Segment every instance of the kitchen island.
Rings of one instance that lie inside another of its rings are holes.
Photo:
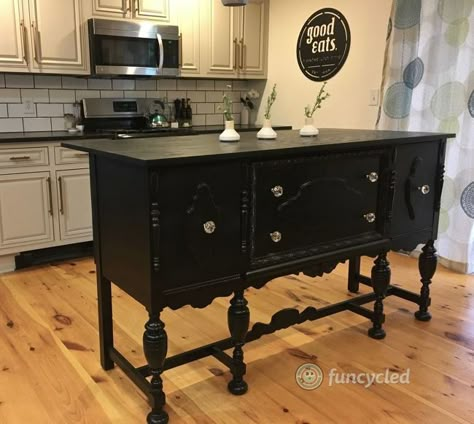
[[[253,133],[243,133],[240,143],[219,143],[216,135],[187,136],[175,140],[155,139],[70,141],[63,146],[88,152],[90,156],[93,220],[98,289],[101,362],[105,370],[118,364],[149,398],[152,409],[148,417],[148,423],[168,422],[161,373],[165,370],[211,355],[229,367],[233,376],[228,386],[231,393],[239,395],[247,391],[243,347],[246,343],[291,325],[348,310],[368,318],[373,322],[368,334],[375,339],[385,338],[383,300],[386,295],[396,295],[417,304],[416,318],[423,321],[430,319],[428,308],[430,303],[429,285],[436,269],[436,240],[443,179],[446,141],[450,134],[327,129],[316,138],[301,138],[297,131],[280,131],[275,141],[258,141]],[[247,287],[259,288],[278,276],[301,272],[314,277],[331,272],[338,263],[350,260],[349,291],[356,292],[360,283],[371,284],[373,292],[320,308],[309,307],[302,311],[287,309],[276,312],[270,323],[255,323],[249,332],[250,314],[244,294]],[[159,315],[166,306],[175,309],[188,305],[201,309],[217,297],[233,294],[228,313],[230,337],[166,359],[167,335]],[[119,286],[144,306],[150,315],[142,339],[148,365],[136,368],[113,346],[111,282]],[[419,263],[422,284],[420,296],[390,284],[390,269],[386,254],[390,249],[410,250],[420,243],[425,244]],[[377,257],[370,277],[359,274],[359,258],[363,255]],[[362,305],[374,301],[374,309],[370,310]],[[224,352],[232,347],[232,357]]]

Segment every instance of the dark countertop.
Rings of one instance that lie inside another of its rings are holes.
[[[322,150],[328,151],[343,147],[350,147],[356,143],[358,147],[377,147],[399,143],[413,143],[425,141],[431,141],[454,137],[454,134],[410,132],[369,130],[321,129],[318,137],[301,137],[298,131],[288,130],[278,131],[278,138],[274,140],[257,140],[255,132],[242,133],[240,142],[219,142],[216,134],[195,135],[182,137],[144,138],[117,140],[78,141],[61,143],[66,147],[89,152],[143,165],[159,165],[175,163],[191,163],[201,161],[203,157],[228,160],[244,157],[251,159],[256,159],[271,151],[274,158],[296,153],[302,154]]]
[[[15,142],[36,142],[80,140],[86,140],[112,138],[110,132],[106,133],[70,133],[66,131],[48,131],[44,132],[29,132],[7,133],[0,133],[0,143]],[[190,128],[168,129],[160,133],[153,133],[153,138],[160,137],[180,136],[191,135],[219,133],[223,131],[223,125],[214,125],[212,126],[198,126]],[[253,131],[259,130],[262,127],[253,125],[236,125],[236,130],[240,132]],[[291,129],[291,126],[275,126],[274,129]]]

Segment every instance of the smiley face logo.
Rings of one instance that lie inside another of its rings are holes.
[[[318,365],[310,363],[305,363],[298,368],[295,374],[296,381],[298,385],[302,388],[306,390],[313,390],[319,387],[322,383],[324,377],[321,369]]]

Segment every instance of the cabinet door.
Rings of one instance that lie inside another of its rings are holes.
[[[153,19],[161,21],[168,22],[170,18],[169,7],[169,0],[134,0],[134,17],[137,18],[149,19],[147,20]]]
[[[180,56],[181,76],[195,76],[200,73],[200,6],[201,0],[182,0],[179,2],[178,17],[178,23],[180,31]]]
[[[30,10],[30,18],[32,38],[31,42],[33,46],[34,56],[33,67],[35,71],[44,72],[85,71],[86,63],[84,51],[85,41],[82,20],[82,9],[80,0],[64,0],[60,1],[50,0],[29,0]]]
[[[1,176],[0,185],[0,248],[20,247],[24,246],[25,250],[36,244],[50,242],[54,240],[51,189],[51,182],[49,172],[33,173]]]
[[[93,0],[93,15],[106,16],[117,18],[124,17],[122,18],[130,17],[131,8],[130,1],[132,0]]]
[[[65,240],[73,238],[80,238],[92,235],[91,199],[90,190],[90,178],[88,169],[81,169],[79,170],[57,171],[57,181],[59,206],[60,228],[61,239]]]
[[[264,0],[250,0],[246,7],[242,8],[241,12],[243,25],[241,25],[240,50],[241,54],[241,61],[239,65],[239,71],[241,75],[246,77],[265,76],[266,60],[267,16],[266,17],[268,2]]]
[[[238,60],[239,12],[232,7],[225,7],[220,0],[205,0],[203,10],[203,18],[201,19],[202,41],[201,46],[207,46],[206,50],[202,52],[204,61],[206,64],[206,73],[214,76],[233,77],[237,77],[237,70]]]
[[[26,45],[26,34],[27,29],[24,26],[24,19],[23,15],[22,4],[20,0],[6,0],[1,3],[0,24],[0,71],[27,71],[28,65]]]

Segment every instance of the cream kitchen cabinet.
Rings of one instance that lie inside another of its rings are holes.
[[[15,248],[20,250],[24,247],[54,241],[51,181],[50,172],[32,172],[34,173],[17,174],[0,176],[0,249],[10,249]]]
[[[181,76],[197,77],[201,72],[201,59],[200,54],[201,48],[200,25],[200,18],[201,0],[180,0],[178,7],[178,24],[180,32],[180,61]]]
[[[167,23],[171,23],[173,14],[171,13],[170,0],[92,0],[92,15],[120,19],[152,20]],[[87,1],[91,0],[83,0]]]
[[[90,188],[90,178],[88,169],[80,169],[78,170],[70,170],[60,171],[56,172],[59,207],[60,236],[62,240],[72,239],[84,236],[90,236],[92,232],[91,199]]]
[[[14,269],[14,256],[22,252],[92,240],[92,228],[89,177],[88,154],[60,147],[58,143],[11,143],[0,145],[0,272]]]
[[[2,41],[0,41],[0,71],[7,71],[42,73],[55,73],[88,74],[88,62],[86,32],[83,16],[81,0],[5,0],[6,7],[2,6],[2,11],[0,19],[1,26],[0,31]]]

